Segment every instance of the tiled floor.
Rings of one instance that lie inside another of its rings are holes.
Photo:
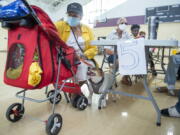
[[[161,127],[156,127],[156,114],[154,108],[150,102],[139,99],[132,98],[121,96],[117,96],[117,100],[118,101],[114,102],[110,99],[106,108],[99,111],[97,107],[98,95],[93,95],[93,102],[92,106],[83,111],[79,111],[71,106],[71,104],[67,104],[63,97],[62,102],[56,106],[56,112],[61,114],[63,118],[63,126],[60,132],[61,135],[180,135],[180,119],[176,118],[168,118],[162,117],[162,123]],[[15,97],[15,93],[21,89],[19,89],[14,87],[8,86],[3,83],[3,73],[5,65],[5,61],[6,53],[0,53],[0,91],[0,135],[45,135],[45,124],[39,120],[46,120],[51,113],[51,109],[52,105],[48,102],[42,103],[33,103],[29,101],[25,102],[25,115],[23,119],[16,123],[12,123],[8,121],[5,116],[8,106],[16,102],[22,102]],[[152,92],[160,108],[167,107],[176,104],[177,98],[169,96],[166,94]],[[123,86],[119,83],[120,86],[117,88],[124,91],[141,95],[146,95],[141,81],[131,87],[127,87]],[[152,91],[154,91],[155,87],[164,85],[162,80],[163,76],[159,76],[159,74],[157,78],[152,78],[150,74],[149,79],[149,85]],[[44,89],[41,90],[29,91],[28,95],[34,98],[45,98]],[[40,119],[35,122],[34,117]],[[178,82],[176,87],[180,87],[179,82]]]

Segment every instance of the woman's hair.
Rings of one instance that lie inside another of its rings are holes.
[[[122,17],[117,20],[117,25],[118,25],[123,21],[127,22],[127,19],[124,17]]]

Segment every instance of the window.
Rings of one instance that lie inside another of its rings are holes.
[[[24,60],[25,52],[24,46],[22,44],[16,43],[18,44],[11,45],[13,46],[9,49],[7,62],[6,69],[6,76],[11,79],[17,79],[19,76],[20,78],[20,76],[22,72],[23,64]]]

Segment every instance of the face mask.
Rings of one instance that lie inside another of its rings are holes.
[[[74,17],[68,16],[67,21],[69,25],[73,27],[79,25],[80,23],[80,19],[76,17]]]
[[[126,24],[120,24],[119,27],[120,30],[124,31],[126,28],[127,27]]]

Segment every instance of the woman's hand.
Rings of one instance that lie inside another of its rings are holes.
[[[105,49],[105,53],[109,55],[113,55],[114,53],[115,52],[109,49]]]

